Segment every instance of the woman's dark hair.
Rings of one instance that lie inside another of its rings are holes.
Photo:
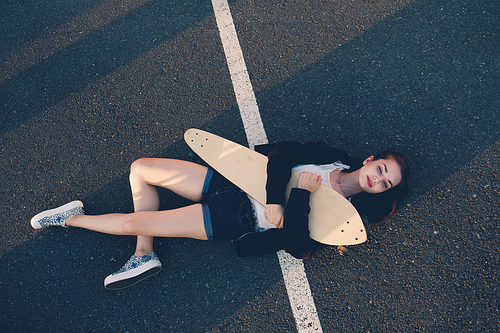
[[[368,218],[368,223],[370,224],[386,222],[394,213],[398,204],[407,194],[409,190],[409,181],[410,169],[407,160],[404,155],[393,151],[384,151],[375,155],[373,160],[377,160],[391,158],[397,162],[400,167],[402,179],[399,184],[388,190],[382,193],[376,194],[370,194],[363,192],[351,198],[351,202],[356,208],[360,214]]]

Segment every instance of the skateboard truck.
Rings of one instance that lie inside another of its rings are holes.
[[[337,247],[337,251],[340,255],[345,256],[349,255],[350,251],[347,247],[347,246],[340,245]]]

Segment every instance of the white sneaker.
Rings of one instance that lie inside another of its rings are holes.
[[[121,269],[105,278],[104,283],[105,288],[112,290],[125,288],[133,285],[145,279],[158,273],[163,268],[158,257],[153,251],[143,256],[138,257],[133,255]]]
[[[34,216],[31,220],[31,224],[34,229],[39,229],[44,228],[50,226],[61,226],[66,227],[65,221],[69,216],[76,215],[84,215],[84,207],[82,201],[73,201],[64,205],[54,209],[44,211]]]

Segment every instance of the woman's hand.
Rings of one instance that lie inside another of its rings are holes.
[[[267,208],[266,215],[267,219],[278,228],[282,228],[283,226],[284,214],[284,208],[282,205],[278,204],[269,204]]]
[[[298,182],[298,188],[306,190],[312,193],[321,185],[321,176],[308,172],[304,172],[300,174]],[[268,220],[278,228],[283,228],[284,212],[284,207],[278,204],[269,204],[267,208],[266,216]]]
[[[304,172],[300,174],[297,187],[308,191],[312,193],[313,192],[317,189],[318,189],[321,184],[321,180],[322,180],[321,176],[308,172]]]

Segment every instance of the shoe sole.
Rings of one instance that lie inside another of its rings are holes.
[[[39,223],[38,221],[45,217],[57,214],[77,207],[81,207],[83,208],[84,206],[82,202],[78,200],[76,200],[54,209],[44,211],[34,216],[31,220],[31,224],[34,229],[39,229],[43,228]]]
[[[110,282],[106,283],[107,278],[104,283],[105,288],[109,290],[117,290],[126,288],[131,286],[156,274],[160,272],[162,268],[161,264],[160,266],[155,266],[137,275],[131,277]]]

